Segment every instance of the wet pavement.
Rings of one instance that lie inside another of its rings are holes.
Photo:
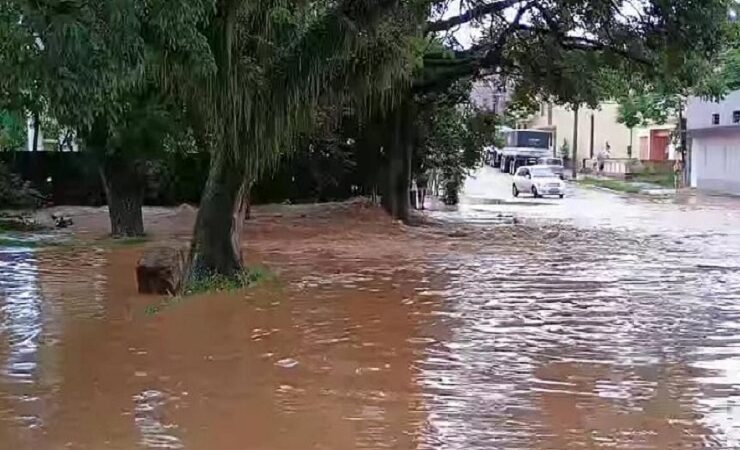
[[[631,197],[571,186],[565,200],[511,198],[509,177],[485,168],[468,182],[460,208],[428,212],[431,225],[409,228],[396,225],[369,207],[295,207],[258,210],[248,226],[248,258],[274,269],[279,279],[240,293],[192,297],[172,303],[157,314],[147,314],[146,306],[162,300],[136,295],[132,269],[142,247],[96,244],[45,249],[16,247],[0,249],[0,448],[18,449],[428,449],[740,449],[740,200],[686,195],[667,198]],[[154,234],[190,228],[192,210],[149,216]]]

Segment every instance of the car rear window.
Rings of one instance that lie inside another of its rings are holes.
[[[543,177],[554,177],[556,176],[551,170],[539,168],[537,169],[530,169],[530,170],[532,177],[542,178]]]

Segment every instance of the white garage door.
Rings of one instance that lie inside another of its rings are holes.
[[[692,148],[692,184],[699,189],[713,191],[740,194],[740,133],[733,133],[721,136],[703,136],[694,138]]]

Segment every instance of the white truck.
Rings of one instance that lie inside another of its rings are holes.
[[[525,129],[520,129],[516,130],[508,130],[503,133],[507,144],[503,148],[494,150],[491,160],[494,167],[499,167],[502,172],[514,174],[519,167],[526,165],[533,165],[538,164],[539,159],[549,157],[553,155],[552,133],[548,131]]]

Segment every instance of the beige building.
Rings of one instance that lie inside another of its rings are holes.
[[[628,158],[628,146],[632,144],[632,157],[644,160],[664,160],[673,158],[673,147],[670,142],[670,134],[675,125],[671,124],[647,127],[635,127],[630,141],[630,129],[617,121],[618,107],[617,102],[603,102],[598,109],[581,108],[578,113],[578,160],[593,159],[609,144],[611,159],[621,159]],[[567,141],[571,153],[573,148],[574,114],[573,110],[562,106],[542,104],[539,111],[526,126],[530,128],[553,130],[558,154],[563,144]]]

